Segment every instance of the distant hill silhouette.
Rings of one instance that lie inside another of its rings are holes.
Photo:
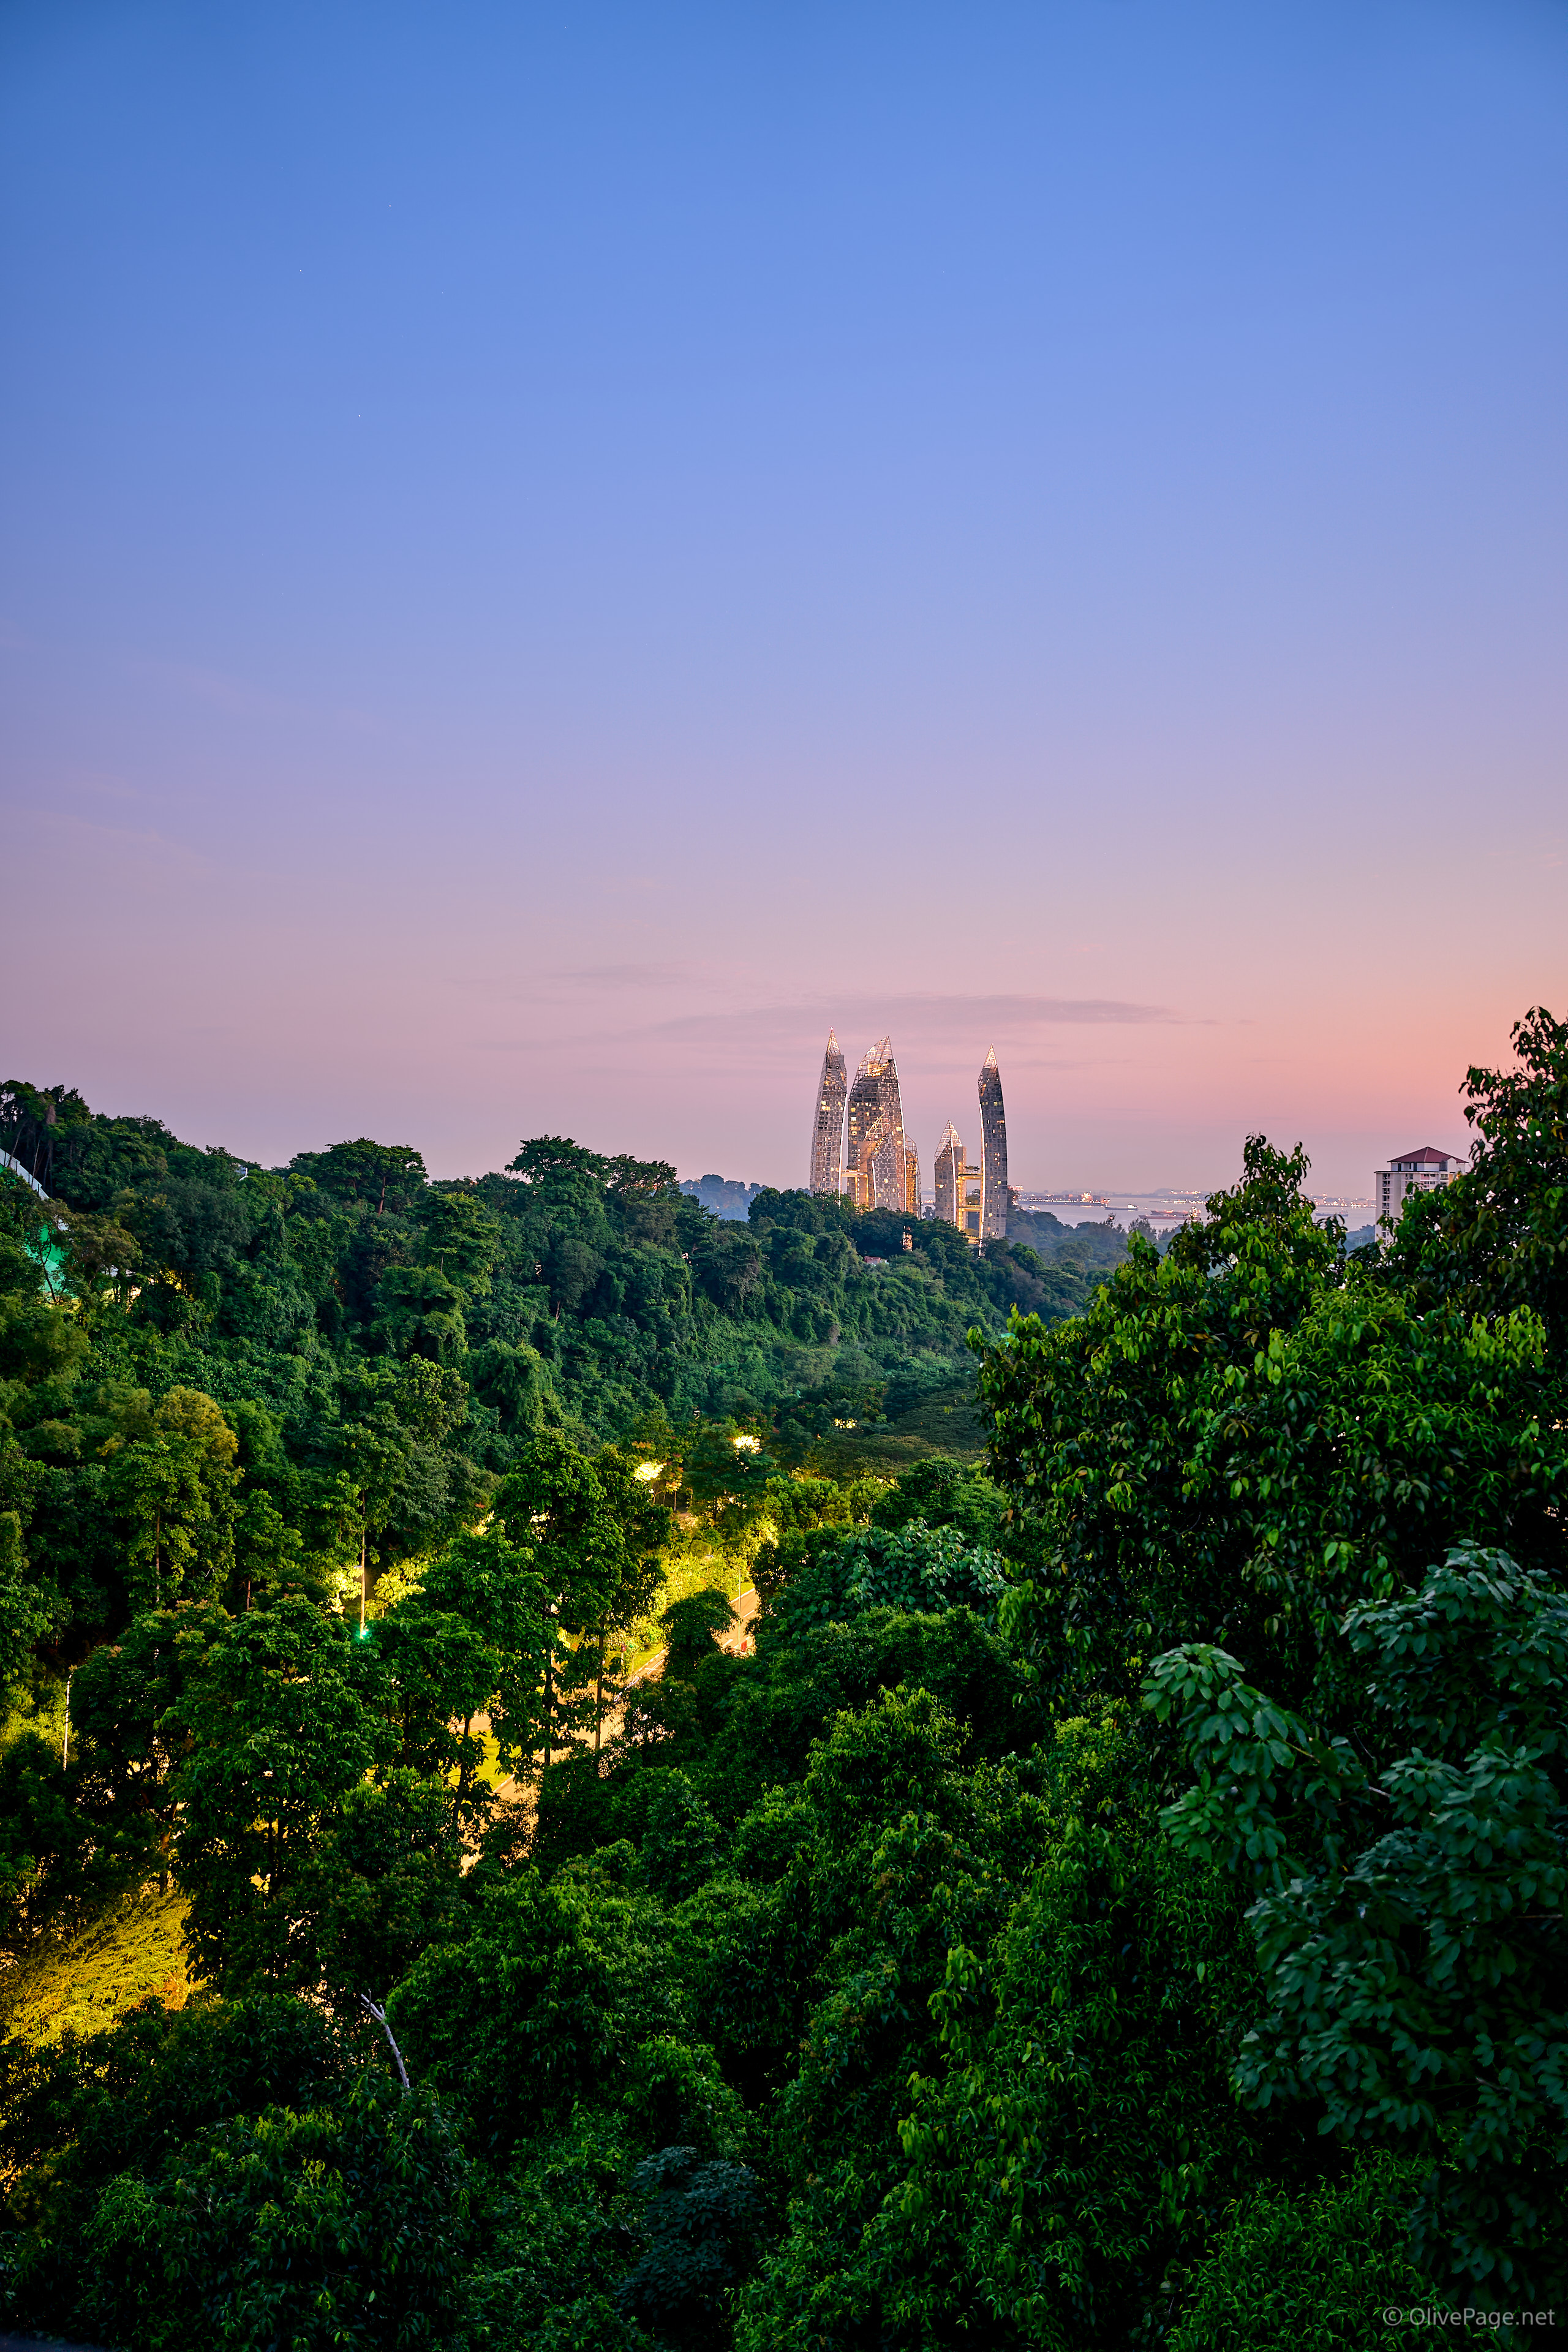
[[[747,1219],[751,1203],[763,1189],[759,1184],[722,1178],[715,1173],[708,1173],[700,1178],[681,1181],[679,1188],[682,1192],[695,1199],[707,1210],[723,1219],[743,1222]]]

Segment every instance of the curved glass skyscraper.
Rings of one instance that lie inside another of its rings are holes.
[[[843,1193],[858,1208],[876,1207],[918,1218],[922,1211],[918,1152],[904,1129],[900,1082],[889,1037],[882,1036],[868,1049],[847,1088],[845,1056],[830,1029],[819,1084],[812,1140],[811,1191],[823,1194]],[[961,1229],[973,1242],[1005,1236],[1008,1202],[1005,1122],[1000,1079],[993,1047],[979,1077],[983,1144],[978,1166],[969,1165],[963,1144],[950,1121],[942,1139],[935,1165],[936,1214]]]
[[[904,1190],[903,1209],[910,1214],[919,1216],[921,1213],[921,1201],[918,1150],[913,1141],[906,1136],[904,1150]],[[905,1246],[910,1246],[910,1237],[906,1233]]]
[[[951,1120],[941,1139],[934,1169],[936,1217],[957,1227],[973,1243],[1006,1237],[1009,1205],[1005,1114],[999,1072],[994,1046],[988,1053],[979,1075],[978,1092],[983,1139],[977,1165],[968,1163],[964,1146]]]
[[[864,1055],[848,1095],[847,1160],[844,1189],[857,1207],[877,1206],[919,1214],[918,1162],[904,1135],[898,1076],[889,1039],[884,1035]]]
[[[814,1193],[837,1194],[841,1189],[847,1083],[846,1059],[830,1028],[824,1061],[813,1130],[810,1188]]]
[[[946,1125],[940,1141],[933,1167],[935,1195],[935,1215],[941,1222],[961,1226],[963,1183],[965,1167],[964,1147],[951,1119]]]
[[[982,1156],[984,1202],[983,1233],[985,1238],[1005,1239],[1007,1229],[1008,1198],[1006,1129],[1004,1098],[994,1045],[989,1051],[979,1075],[978,1087],[982,1129]]]
[[[951,1120],[947,1123],[934,1166],[935,1217],[956,1227],[976,1244],[984,1237],[985,1178],[982,1167],[968,1164],[965,1148]]]

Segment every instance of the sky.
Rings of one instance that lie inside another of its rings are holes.
[[[974,1077],[994,1044],[1006,1088],[1013,1182],[1039,1190],[1225,1183],[1250,1131],[1309,1149],[1314,1190],[1359,1196],[1392,1150],[1466,1144],[1459,1086],[1533,1003],[1568,1011],[1568,25],[1562,0],[0,0],[0,748],[4,760],[2,1071],[270,1162],[359,1133],[420,1147],[434,1174],[479,1173],[541,1132],[764,1183],[801,1183],[827,1026],[855,1058],[889,1031],[926,1175],[944,1120],[978,1140]]]

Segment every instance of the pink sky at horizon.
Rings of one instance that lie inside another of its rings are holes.
[[[0,295],[14,361],[0,381],[0,652],[6,930],[0,1070],[274,1162],[356,1133],[418,1146],[435,1174],[480,1173],[541,1131],[766,1183],[804,1181],[816,1072],[830,1024],[851,1060],[889,1031],[925,1174],[944,1121],[973,1132],[978,1064],[997,1047],[1016,1181],[1028,1189],[1212,1187],[1234,1177],[1248,1131],[1309,1149],[1314,1191],[1361,1197],[1391,1151],[1468,1145],[1459,1087],[1534,1003],[1568,1006],[1568,18],[1545,0],[1173,0],[1166,10],[874,0],[771,12],[586,0],[566,18],[487,0],[213,11],[175,0],[66,13],[18,0],[0,24]]]
[[[773,990],[767,977],[793,903],[787,887],[758,915],[775,933],[679,961],[637,955],[659,940],[657,917],[626,916],[624,961],[594,966],[543,960],[569,941],[509,938],[505,912],[427,873],[419,907],[373,885],[387,927],[383,946],[367,954],[358,924],[317,905],[278,902],[275,877],[218,875],[169,838],[121,827],[90,834],[93,855],[137,866],[120,914],[75,945],[98,1012],[85,1035],[43,1003],[27,1042],[12,1033],[13,1075],[79,1085],[97,1108],[155,1113],[188,1139],[255,1154],[270,1164],[353,1133],[416,1144],[441,1177],[502,1166],[525,1134],[564,1131],[598,1149],[673,1159],[684,1177],[707,1171],[783,1185],[804,1181],[816,1075],[829,1024],[853,1064],[876,1034],[891,1032],[908,1120],[926,1170],[945,1119],[975,1132],[975,1079],[986,1048],[995,1044],[1006,1090],[1014,1181],[1030,1188],[1210,1188],[1233,1178],[1247,1131],[1310,1150],[1313,1190],[1364,1195],[1373,1163],[1415,1143],[1468,1148],[1459,1088],[1468,1063],[1506,1061],[1510,1024],[1533,1003],[1527,956],[1489,972],[1495,938],[1418,943],[1409,973],[1401,944],[1369,929],[1365,957],[1305,981],[1282,923],[1271,942],[1240,920],[1174,971],[1166,938],[1111,949],[996,950],[987,979],[1059,983],[1050,997],[1021,984],[935,993],[917,957],[884,987],[847,971],[836,988]],[[1084,982],[1121,983],[1125,995],[1088,995]],[[971,905],[952,925],[956,938],[984,911]],[[134,952],[135,987],[116,979]]]

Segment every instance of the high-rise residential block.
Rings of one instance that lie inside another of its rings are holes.
[[[978,1095],[983,1139],[978,1166],[968,1162],[963,1142],[950,1119],[938,1149],[934,1172],[936,1217],[955,1226],[973,1242],[1006,1238],[1009,1202],[1005,1112],[994,1047],[989,1051],[979,1075]]]
[[[933,1165],[935,1201],[934,1213],[938,1220],[955,1225],[961,1223],[960,1212],[965,1147],[950,1119],[941,1139]]]
[[[898,1073],[889,1038],[883,1035],[866,1052],[847,1091],[845,1057],[830,1030],[821,1075],[813,1134],[811,1190],[821,1194],[841,1192],[858,1208],[879,1207],[918,1218],[922,1207],[918,1150],[904,1129]],[[993,1047],[980,1074],[979,1097],[983,1139],[979,1165],[971,1164],[951,1120],[940,1142],[935,1163],[936,1214],[976,1242],[1005,1236],[1008,1202],[1005,1122],[1000,1077]]]
[[[956,1222],[966,1238],[978,1244],[984,1237],[984,1179],[983,1167],[967,1164],[960,1171],[960,1213]]]
[[[830,1028],[824,1061],[813,1130],[810,1190],[815,1193],[837,1194],[842,1187],[845,1117],[847,1089],[846,1059]]]
[[[1005,1239],[1009,1205],[1005,1112],[994,1047],[991,1047],[979,1075],[978,1088],[982,1129],[982,1234],[986,1239]]]
[[[1427,1146],[1393,1159],[1389,1166],[1374,1171],[1373,1182],[1373,1217],[1377,1223],[1385,1219],[1397,1225],[1407,1195],[1415,1192],[1426,1192],[1443,1188],[1463,1171],[1464,1163],[1459,1158]]]
[[[847,1133],[844,1190],[857,1207],[880,1206],[901,1212],[909,1208],[911,1155],[904,1135],[898,1075],[889,1038],[883,1036],[864,1055],[847,1096]]]
[[[939,1147],[934,1171],[936,1217],[953,1225],[976,1244],[984,1238],[985,1201],[984,1168],[967,1162],[964,1145],[949,1120]]]

